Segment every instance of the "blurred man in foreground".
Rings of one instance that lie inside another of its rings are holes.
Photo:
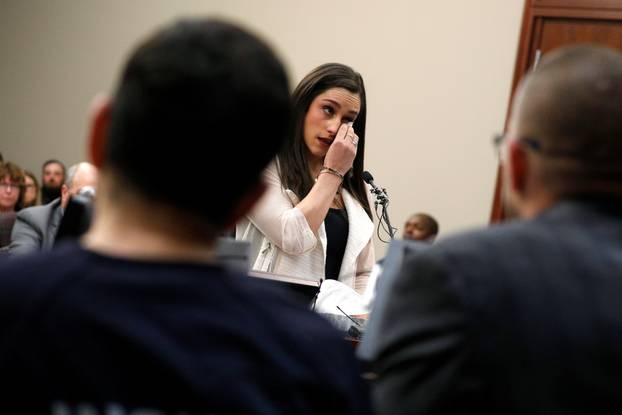
[[[507,200],[522,220],[446,239],[408,260],[393,288],[386,312],[381,317],[382,336],[374,369],[379,377],[373,393],[379,414],[442,413],[481,414],[617,414],[622,412],[622,352],[622,153],[622,56],[618,51],[594,46],[580,46],[557,50],[546,56],[518,89],[504,146]]]
[[[4,395],[2,405],[13,413],[78,413],[237,414],[351,414],[368,412],[366,398],[350,348],[327,323],[285,294],[244,275],[231,273],[214,263],[214,243],[219,234],[249,210],[264,190],[260,174],[285,139],[290,113],[287,79],[282,66],[268,47],[252,35],[232,25],[212,20],[185,20],[164,28],[144,41],[129,58],[112,101],[102,99],[94,108],[89,145],[91,156],[100,173],[93,224],[79,245],[66,245],[43,255],[16,260],[0,268],[0,376],[11,392]],[[210,190],[198,198],[194,189],[210,180]],[[154,160],[160,161],[167,169],[154,171]]]

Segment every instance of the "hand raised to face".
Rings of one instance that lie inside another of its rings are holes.
[[[342,124],[337,133],[335,138],[331,144],[324,160],[324,166],[331,168],[344,175],[351,169],[357,150],[358,141],[359,139],[354,130],[351,122],[346,124]]]

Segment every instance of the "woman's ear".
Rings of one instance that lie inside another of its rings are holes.
[[[92,164],[101,169],[104,160],[105,148],[107,137],[107,133],[109,125],[111,108],[111,101],[109,97],[103,93],[96,96],[93,100],[89,113],[90,113],[88,143],[89,158]]]

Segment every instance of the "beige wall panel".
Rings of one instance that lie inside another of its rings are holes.
[[[156,26],[180,15],[215,14],[241,22],[262,35],[277,49],[288,67],[293,84],[316,65],[333,60],[349,64],[364,75],[368,94],[367,147],[366,164],[378,183],[387,188],[391,197],[390,215],[395,226],[401,227],[408,213],[425,210],[438,218],[443,234],[487,223],[492,197],[496,168],[490,137],[503,126],[519,32],[523,0],[373,1],[226,0],[218,1],[156,1],[0,0],[0,149],[5,157],[37,172],[42,161],[53,156],[71,164],[84,158],[88,103],[98,91],[111,91],[118,70],[130,46]],[[377,242],[381,256],[385,247]]]

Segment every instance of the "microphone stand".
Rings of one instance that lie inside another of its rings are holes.
[[[376,211],[379,203],[382,207],[382,211],[381,220],[384,220],[388,227],[388,232],[391,239],[394,239],[395,235],[394,233],[394,229],[391,224],[389,219],[388,210],[389,199],[385,189],[383,187],[382,189],[375,186],[372,186],[371,192],[376,196],[375,207]]]

